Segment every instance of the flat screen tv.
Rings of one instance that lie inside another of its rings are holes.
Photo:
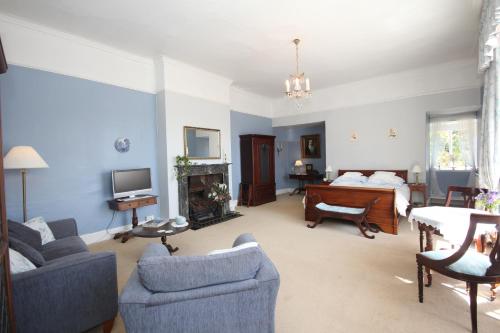
[[[137,195],[146,194],[151,193],[152,189],[150,168],[143,168],[139,169],[117,170],[112,170],[112,182],[113,196],[114,198],[133,197]]]

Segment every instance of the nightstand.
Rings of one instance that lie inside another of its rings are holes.
[[[412,199],[413,199],[413,192],[418,192],[422,193],[424,201],[422,206],[427,206],[428,199],[427,194],[427,185],[424,183],[408,183],[408,184],[410,191],[410,196],[409,203],[410,201],[410,206],[414,206]]]

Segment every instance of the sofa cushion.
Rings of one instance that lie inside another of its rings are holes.
[[[27,222],[24,224],[30,228],[39,232],[41,236],[42,245],[44,245],[55,240],[55,238],[51,230],[46,222],[43,217],[36,217],[27,221]]]
[[[162,256],[141,258],[138,263],[138,271],[142,284],[149,290],[153,292],[169,292],[187,290],[206,286],[240,281],[254,278],[260,267],[262,256],[260,248],[256,247],[251,247],[240,251],[206,256]]]
[[[36,269],[36,266],[20,253],[17,251],[13,249],[9,248],[10,270],[12,274],[15,274],[24,272]]]
[[[13,236],[17,239],[22,241],[27,244],[41,252],[42,248],[41,236],[39,232],[32,229],[21,223],[10,220],[8,220],[8,230],[9,236]]]
[[[76,236],[72,236],[53,241],[48,243],[43,246],[42,253],[46,261],[53,260],[58,258],[76,253],[84,252],[88,251],[88,247],[80,237]]]
[[[37,267],[43,266],[45,264],[45,260],[42,254],[37,250],[28,244],[23,242],[12,236],[9,236],[9,247],[23,255],[25,257]]]

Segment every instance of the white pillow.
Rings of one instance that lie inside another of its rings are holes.
[[[375,174],[371,176],[370,176],[368,180],[368,183],[374,184],[385,185],[389,185],[397,187],[399,187],[404,183],[404,179],[400,178],[402,177],[388,175],[386,174]]]
[[[361,175],[349,175],[343,174],[345,175],[340,176],[335,179],[333,183],[338,184],[336,183],[351,182],[364,183],[369,179],[365,176]]]
[[[375,170],[374,175],[380,175],[395,176],[396,174],[396,172],[384,171],[376,171]]]
[[[20,253],[14,250],[9,248],[10,268],[11,273],[13,274],[20,273],[31,270],[36,269],[36,266],[29,260]]]
[[[32,229],[37,231],[40,232],[42,244],[43,245],[52,241],[55,241],[55,238],[51,230],[48,225],[45,221],[43,217],[36,217],[29,220],[25,223],[25,225]]]
[[[257,247],[259,243],[255,242],[247,242],[234,247],[228,249],[224,249],[214,250],[208,253],[208,255],[214,255],[218,254],[229,253],[241,250],[248,248]]]
[[[342,176],[353,177],[359,177],[364,175],[360,172],[344,172]]]

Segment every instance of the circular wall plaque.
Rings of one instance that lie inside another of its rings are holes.
[[[124,137],[119,137],[121,138],[117,138],[114,144],[115,148],[118,152],[123,153],[128,152],[130,148],[130,141],[129,139]]]

